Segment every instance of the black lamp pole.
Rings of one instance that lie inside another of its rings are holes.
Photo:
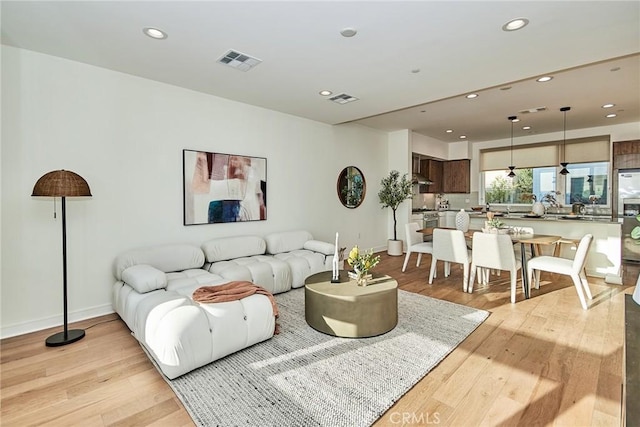
[[[64,322],[64,330],[51,336],[46,339],[46,346],[54,347],[73,343],[81,339],[85,336],[85,330],[77,329],[68,330],[68,318],[67,295],[67,266],[66,243],[66,197],[62,195],[62,244],[63,266],[63,300]]]

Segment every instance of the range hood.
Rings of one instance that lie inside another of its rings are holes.
[[[414,153],[412,157],[412,184],[425,185],[429,185],[433,184],[433,182],[421,174],[420,166],[421,160],[421,156]]]

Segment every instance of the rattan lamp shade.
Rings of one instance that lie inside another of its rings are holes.
[[[37,181],[33,189],[32,196],[67,197],[91,196],[91,192],[88,183],[79,175],[71,171],[63,170],[57,170],[45,174]]]

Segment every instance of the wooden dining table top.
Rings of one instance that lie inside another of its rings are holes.
[[[563,237],[556,235],[550,235],[534,233],[508,233],[514,243],[518,243],[539,245],[548,244],[553,244],[560,240]],[[445,227],[430,227],[421,229],[417,231],[427,235],[433,234],[433,230],[436,228],[455,230],[455,228]],[[482,232],[482,230],[474,229],[470,229],[464,233],[466,239],[472,239],[474,232]]]

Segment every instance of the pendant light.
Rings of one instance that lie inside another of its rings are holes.
[[[507,175],[509,178],[513,178],[517,175],[514,172],[515,167],[513,164],[513,124],[514,122],[517,118],[517,116],[509,116],[508,119],[511,123],[511,136],[510,155],[511,165],[507,168],[509,168],[509,174]]]
[[[561,171],[559,173],[562,175],[566,175],[570,173],[567,169],[568,162],[566,162],[565,156],[566,134],[566,112],[570,110],[572,108],[570,107],[563,107],[559,109],[562,111],[564,115],[563,130],[564,132],[563,136],[562,157],[563,162],[559,163],[562,167]]]

